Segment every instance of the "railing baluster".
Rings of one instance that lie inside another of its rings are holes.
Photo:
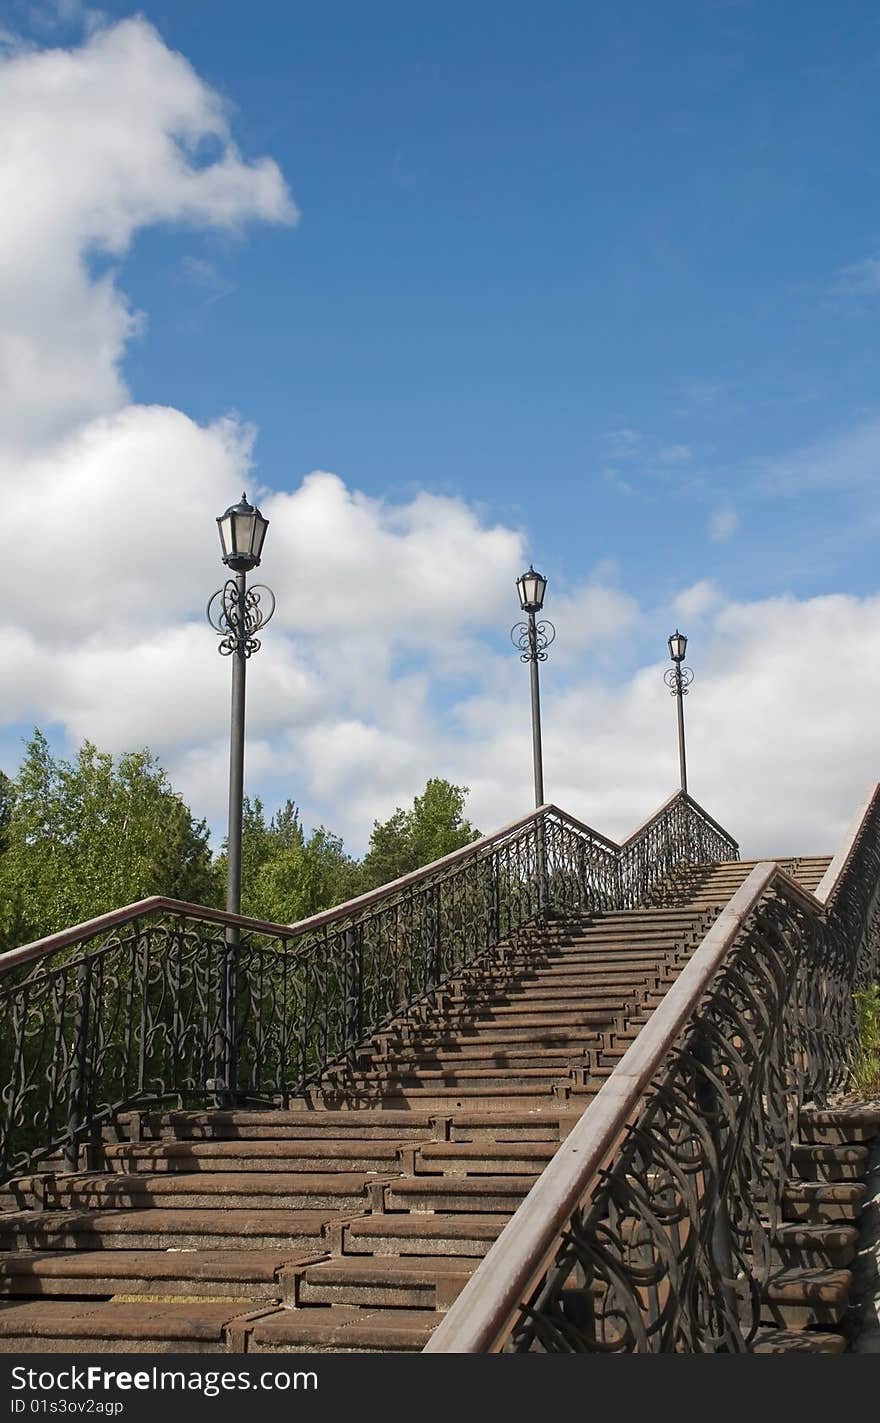
[[[79,1134],[83,1124],[83,1110],[86,1087],[85,1079],[87,1058],[90,1009],[91,961],[87,958],[81,962],[77,970],[75,982],[76,999],[74,1013],[74,1038],[73,1042],[67,1123],[67,1145],[65,1151],[65,1162],[67,1171],[77,1171],[79,1158]]]

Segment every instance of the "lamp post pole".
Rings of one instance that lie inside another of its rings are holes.
[[[217,650],[232,659],[232,676],[227,851],[227,912],[238,916],[241,906],[246,670],[247,659],[261,647],[256,634],[271,618],[275,607],[274,594],[264,585],[247,586],[247,573],[259,564],[268,522],[243,494],[240,503],[227,509],[217,520],[224,562],[234,576],[212,595],[207,608],[208,620],[221,639]],[[219,996],[216,1076],[210,1086],[228,1100],[235,1095],[237,1044],[237,975],[240,934],[238,925],[227,925],[222,970],[218,985]]]
[[[547,660],[547,648],[556,636],[554,625],[547,620],[537,620],[536,616],[542,609],[547,580],[531,567],[516,580],[521,609],[526,614],[526,621],[515,624],[511,631],[512,644],[519,650],[522,661],[530,665],[531,714],[535,803],[537,809],[544,803],[543,764],[538,663]]]
[[[232,671],[227,856],[227,885],[226,908],[228,913],[240,914],[241,899],[245,716],[247,656],[242,638],[237,638],[231,657]],[[246,594],[246,573],[242,571],[236,574],[236,605],[240,608],[245,606]]]
[[[544,804],[543,765],[538,662],[539,658],[537,629],[534,611],[529,611],[527,615],[528,627],[531,711],[535,802],[536,808]]]
[[[664,679],[677,703],[678,738],[681,790],[687,795],[687,776],[683,700],[693,679],[693,671],[682,665],[687,650],[687,637],[676,630],[668,639],[669,654],[674,665],[664,674]]]
[[[547,580],[530,565],[529,570],[517,577],[516,584],[521,608],[527,621],[515,624],[511,631],[512,642],[519,651],[521,659],[530,665],[531,716],[535,805],[538,810],[544,803],[543,766],[538,663],[547,659],[547,648],[555,638],[555,629],[549,621],[536,619],[542,609]],[[548,907],[547,850],[544,819],[536,818],[535,835],[536,908],[538,918],[544,918]]]

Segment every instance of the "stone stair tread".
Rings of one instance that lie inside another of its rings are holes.
[[[221,1139],[217,1140],[174,1140],[108,1144],[103,1148],[105,1156],[110,1159],[125,1159],[131,1157],[146,1161],[172,1159],[197,1160],[227,1157],[234,1154],[244,1159],[249,1157],[262,1158],[269,1154],[266,1146],[262,1141]],[[310,1157],[317,1153],[328,1156],[338,1153],[343,1159],[352,1153],[372,1153],[396,1160],[397,1139],[379,1140],[370,1143],[369,1149],[359,1140],[323,1137],[319,1138],[280,1140],[273,1144],[271,1153],[275,1159]]]
[[[867,1186],[862,1182],[822,1182],[790,1180],[785,1185],[785,1195],[787,1199],[810,1201],[818,1203],[859,1204],[866,1198]]]
[[[308,1281],[339,1284],[354,1283],[377,1283],[403,1281],[430,1284],[440,1276],[469,1277],[476,1268],[478,1262],[459,1256],[382,1256],[344,1256],[308,1265],[303,1272]]]
[[[858,1239],[858,1231],[854,1226],[839,1222],[827,1223],[780,1222],[772,1233],[775,1238],[796,1247],[806,1247],[812,1244],[821,1244],[834,1248],[855,1245]]]
[[[374,1179],[377,1173],[328,1172],[324,1173],[290,1172],[282,1169],[275,1172],[234,1171],[205,1173],[91,1173],[83,1175],[58,1175],[52,1179],[57,1189],[75,1192],[82,1191],[111,1197],[125,1192],[164,1194],[178,1194],[188,1191],[225,1197],[231,1191],[238,1193],[252,1191],[256,1194],[283,1194],[293,1191],[319,1190],[346,1194],[360,1190],[369,1179]]]
[[[792,1152],[793,1160],[826,1163],[842,1163],[859,1165],[867,1162],[869,1153],[866,1146],[858,1144],[844,1144],[838,1145],[824,1144],[795,1143]]]
[[[524,1159],[531,1158],[537,1163],[549,1160],[558,1148],[558,1142],[531,1142],[484,1141],[480,1142],[436,1142],[420,1144],[416,1149],[417,1156],[426,1162],[437,1158],[464,1161],[478,1161],[503,1160],[513,1156]]]
[[[496,1238],[505,1223],[498,1214],[462,1213],[453,1215],[417,1214],[372,1214],[348,1222],[345,1228],[347,1237],[351,1239],[379,1234],[402,1241],[435,1237],[452,1239],[481,1238],[488,1240]]]
[[[751,1352],[760,1354],[771,1353],[803,1352],[839,1354],[846,1350],[846,1339],[840,1334],[808,1330],[767,1329],[758,1330],[751,1345]]]
[[[182,1340],[223,1341],[225,1327],[248,1310],[247,1302],[186,1301],[77,1303],[75,1310],[66,1302],[0,1302],[0,1339],[20,1338],[64,1340],[68,1339],[168,1341]]]
[[[845,1104],[823,1109],[805,1108],[800,1111],[799,1121],[802,1126],[841,1126],[866,1124],[876,1126],[880,1132],[880,1101],[873,1100],[859,1103]]]
[[[764,1298],[770,1301],[819,1301],[826,1303],[846,1305],[852,1283],[852,1272],[846,1269],[830,1269],[797,1267],[775,1273],[764,1287]]]
[[[477,1197],[497,1191],[507,1193],[528,1192],[540,1171],[537,1166],[535,1172],[528,1175],[508,1175],[454,1176],[422,1174],[395,1178],[389,1185],[396,1195],[426,1193],[463,1195],[472,1194]]]
[[[0,1233],[13,1229],[43,1231],[62,1228],[73,1233],[89,1234],[100,1228],[101,1232],[126,1234],[136,1230],[173,1231],[191,1227],[229,1235],[259,1233],[260,1229],[285,1227],[287,1234],[319,1232],[325,1223],[338,1219],[340,1212],[329,1209],[294,1210],[282,1208],[253,1210],[229,1208],[208,1210],[175,1208],[160,1209],[118,1208],[102,1211],[96,1210],[10,1211],[0,1213]]]
[[[248,1332],[248,1352],[312,1345],[343,1351],[354,1349],[420,1350],[444,1316],[440,1313],[424,1310],[358,1308],[339,1305],[280,1310],[257,1321]]]
[[[0,1257],[0,1277],[27,1276],[43,1279],[87,1279],[91,1278],[120,1279],[137,1276],[159,1280],[180,1278],[184,1273],[197,1281],[247,1282],[253,1280],[271,1282],[282,1267],[314,1261],[317,1253],[292,1250],[210,1250],[28,1251],[9,1252]]]

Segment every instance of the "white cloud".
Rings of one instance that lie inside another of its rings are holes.
[[[6,217],[0,228],[0,428],[4,444],[26,449],[76,430],[85,420],[121,408],[128,398],[119,367],[126,343],[140,330],[140,320],[116,285],[114,263],[124,256],[137,229],[165,221],[237,230],[249,220],[293,221],[297,214],[277,165],[269,158],[245,163],[232,140],[225,104],[143,19],[132,19],[97,31],[79,49],[16,53],[0,59],[0,184]],[[106,264],[101,276],[94,275],[96,258]]]
[[[710,538],[715,542],[725,541],[734,535],[739,526],[739,516],[731,506],[723,506],[714,511],[711,517],[709,527]]]
[[[693,452],[689,446],[685,444],[677,443],[660,447],[657,457],[662,464],[671,465],[686,463],[693,460]]]
[[[836,294],[855,296],[880,296],[880,254],[873,254],[868,257],[840,269],[833,282],[832,291]]]
[[[678,616],[686,618],[700,618],[715,609],[721,600],[721,592],[711,580],[701,580],[678,593],[672,604],[673,609]]]
[[[811,443],[781,457],[769,460],[758,470],[757,481],[763,492],[785,495],[796,495],[824,488],[844,488],[859,485],[875,486],[880,465],[880,419],[872,418],[823,439]]]

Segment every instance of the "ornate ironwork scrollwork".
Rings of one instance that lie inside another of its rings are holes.
[[[276,606],[274,594],[266,585],[254,584],[246,588],[243,596],[236,579],[230,579],[210,598],[206,611],[208,621],[221,638],[217,651],[226,657],[240,650],[247,659],[262,645],[255,634],[271,620]],[[265,595],[267,606],[262,603]]]
[[[673,697],[687,695],[689,687],[693,681],[693,671],[689,667],[676,664],[664,673],[664,681]]]
[[[526,663],[533,661],[547,661],[547,648],[555,640],[556,630],[552,622],[545,619],[534,623],[521,622],[514,625],[510,634],[513,645],[520,652],[521,660]]]

